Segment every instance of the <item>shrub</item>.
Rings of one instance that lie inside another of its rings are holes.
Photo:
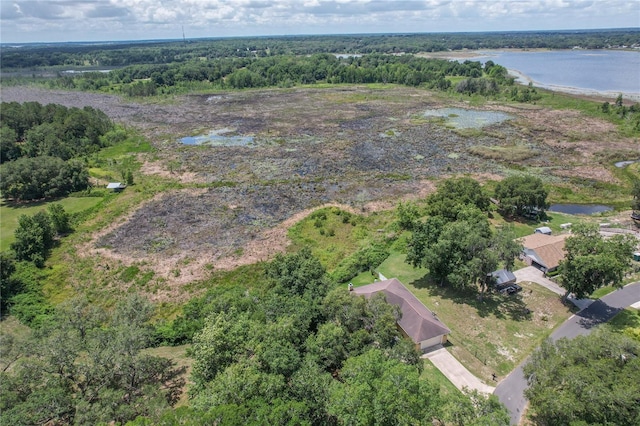
[[[343,283],[351,279],[362,272],[376,268],[389,256],[389,251],[381,244],[374,244],[374,245],[361,249],[343,260],[333,272],[332,277],[336,282]]]

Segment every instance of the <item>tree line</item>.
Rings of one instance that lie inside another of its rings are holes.
[[[211,60],[196,59],[185,62],[155,65],[136,65],[122,68],[106,73],[84,73],[73,77],[65,75],[47,82],[51,87],[76,88],[83,90],[103,90],[116,87],[122,92],[131,96],[152,96],[159,92],[173,92],[192,83],[207,83],[208,87],[234,89],[266,87],[289,87],[295,85],[322,83],[338,84],[389,83],[413,86],[423,86],[436,89],[445,90],[451,87],[450,77],[468,77],[471,82],[465,82],[466,86],[458,91],[466,93],[476,93],[487,87],[482,93],[495,94],[501,85],[513,83],[513,79],[507,76],[507,69],[490,61],[487,67],[476,61],[463,62],[423,58],[411,55],[391,55],[374,53],[360,56],[337,57],[333,54],[319,53],[307,56],[288,55],[251,58],[223,58]]]
[[[640,30],[631,29],[551,31],[464,33],[373,34],[343,35],[310,35],[267,37],[206,39],[163,41],[154,41],[111,43],[101,45],[77,43],[53,44],[42,45],[38,44],[17,46],[0,51],[0,63],[3,70],[21,68],[64,66],[122,67],[137,64],[165,64],[187,61],[200,58],[213,59],[234,57],[245,58],[284,55],[308,55],[325,52],[355,54],[384,53],[388,54],[430,52],[465,49],[536,48],[569,49],[576,47],[591,49],[630,47],[640,43]]]
[[[54,104],[42,105],[38,102],[8,103],[3,102],[0,108],[0,174],[0,190],[3,198],[19,201],[58,197],[87,188],[89,176],[84,164],[79,158],[95,152],[112,143],[122,135],[114,131],[114,125],[104,112],[91,107],[71,108]]]

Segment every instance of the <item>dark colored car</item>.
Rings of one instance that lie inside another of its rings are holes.
[[[500,293],[503,294],[514,294],[522,290],[522,287],[516,284],[512,284],[500,290]]]

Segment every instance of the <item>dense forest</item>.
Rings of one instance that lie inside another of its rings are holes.
[[[1,50],[0,61],[2,70],[55,66],[68,66],[119,67],[137,64],[163,64],[188,61],[193,59],[244,58],[285,55],[306,55],[318,53],[353,54],[385,53],[390,54],[428,52],[465,49],[534,48],[568,49],[576,47],[588,49],[616,48],[629,47],[640,44],[640,30],[633,29],[525,32],[392,34],[292,36],[182,40],[97,44],[88,45],[76,43],[51,45],[23,45]]]
[[[104,136],[115,128],[110,119],[101,111],[90,107],[80,108],[67,108],[57,104],[42,105],[36,102],[22,103],[2,103],[0,111],[0,164],[0,173],[2,177],[0,188],[3,198],[20,201],[63,196],[87,188],[89,175],[83,162],[75,159],[97,152],[101,148],[115,141],[113,132],[109,137]]]
[[[294,85],[321,83],[337,84],[390,83],[446,90],[452,86],[448,77],[480,78],[484,75],[482,63],[475,61],[456,62],[438,59],[429,59],[408,55],[403,56],[372,54],[363,56],[340,58],[330,54],[315,54],[310,56],[276,56],[261,58],[227,58],[208,61],[193,60],[188,62],[157,65],[141,65],[129,66],[106,73],[93,72],[72,76],[66,75],[47,81],[48,86],[57,88],[106,91],[117,89],[128,96],[152,96],[159,93],[173,93],[187,89],[194,83],[201,83],[210,88],[221,88],[237,89],[267,87],[290,87]],[[505,68],[490,61],[485,70],[493,82],[489,91],[497,92],[498,84],[512,83]],[[466,85],[464,91],[472,86]]]

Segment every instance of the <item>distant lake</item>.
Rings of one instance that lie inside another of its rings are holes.
[[[557,212],[576,215],[577,214],[589,215],[599,213],[601,213],[614,210],[609,206],[602,205],[582,204],[552,204],[548,210],[552,212]]]
[[[480,51],[480,56],[472,59],[484,62],[491,60],[507,68],[519,76],[519,80],[524,83],[532,81],[535,86],[563,91],[590,92],[604,92],[614,96],[620,93],[640,98],[640,52],[634,51],[602,50],[562,50],[558,51],[528,51],[523,52],[497,51]]]

